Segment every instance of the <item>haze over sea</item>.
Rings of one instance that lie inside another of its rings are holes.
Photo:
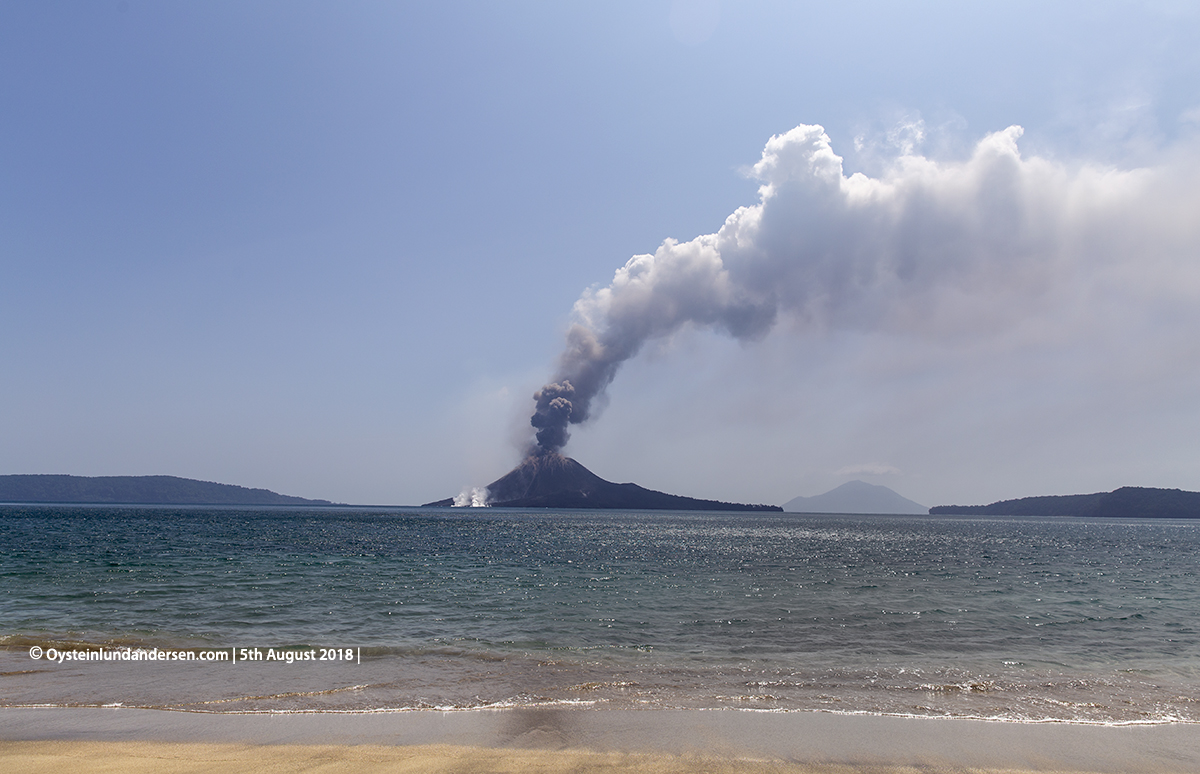
[[[0,510],[2,705],[133,706],[220,712],[350,711],[580,704],[616,708],[728,708],[1126,723],[1200,720],[1200,523],[1189,521],[649,512],[528,511],[481,509],[2,506]],[[32,648],[355,649],[352,662],[51,662],[28,655]]]

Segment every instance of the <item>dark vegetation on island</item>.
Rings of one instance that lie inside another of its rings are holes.
[[[488,486],[488,505],[498,507],[653,510],[781,511],[780,506],[736,504],[674,495],[647,489],[632,483],[618,484],[604,480],[573,459],[554,452],[542,452],[529,455],[514,469]],[[432,506],[453,506],[453,497],[426,504]]]
[[[67,475],[0,475],[0,502],[15,503],[61,503],[167,505],[330,505],[329,501],[308,499],[283,495],[264,489],[255,489],[169,476],[119,476],[87,477]]]
[[[1124,518],[1137,517],[1160,518],[1200,518],[1200,493],[1175,489],[1135,487],[1122,487],[1111,492],[1077,495],[1029,497],[992,503],[988,505],[964,506],[956,505],[936,506],[930,509],[930,515],[980,515],[1105,517]]]

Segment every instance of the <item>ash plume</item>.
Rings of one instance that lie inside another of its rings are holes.
[[[719,330],[745,342],[763,337],[785,313],[811,329],[881,330],[926,337],[967,336],[1013,324],[1052,300],[1055,290],[1131,269],[1136,261],[1195,254],[1196,235],[1176,225],[1190,220],[1160,216],[1197,202],[1191,183],[1182,202],[1176,181],[1187,180],[1192,170],[1170,172],[1170,167],[1121,171],[1085,165],[1073,167],[1037,157],[1023,158],[1016,143],[1024,130],[1015,126],[984,137],[964,161],[941,162],[915,154],[910,144],[880,177],[845,173],[822,126],[801,126],[770,139],[752,173],[761,182],[758,204],[737,209],[717,232],[684,242],[668,239],[652,254],[636,255],[617,271],[610,285],[585,291],[573,307],[573,321],[554,378],[535,395],[533,453],[556,452],[568,442],[570,426],[593,418],[600,398],[623,363],[636,355],[648,341],[671,336],[687,326]],[[1196,283],[1195,266],[1189,263],[1173,276]]]

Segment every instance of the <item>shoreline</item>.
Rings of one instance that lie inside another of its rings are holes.
[[[230,770],[230,761],[246,764],[241,770],[282,770],[301,761],[325,761],[336,771],[385,766],[411,771],[538,770],[683,771],[703,761],[703,770],[889,771],[1190,772],[1200,770],[1200,723],[1111,726],[800,712],[763,712],[731,710],[625,710],[570,708],[528,708],[370,713],[220,714],[129,708],[0,707],[0,765],[11,771],[49,771],[70,765],[91,770]],[[168,758],[179,767],[163,769]]]
[[[90,704],[50,703],[0,704],[0,712],[58,710],[135,711],[177,713],[185,715],[224,717],[260,716],[265,717],[315,716],[324,717],[437,714],[442,715],[507,712],[557,711],[623,713],[705,713],[714,712],[745,713],[751,715],[786,715],[809,714],[845,717],[863,717],[926,721],[962,721],[1022,725],[1061,725],[1104,728],[1175,726],[1200,726],[1200,720],[1176,718],[1121,720],[1096,720],[1069,718],[1033,718],[979,715],[902,713],[879,711],[861,711],[803,707],[785,708],[767,708],[736,706],[616,706],[597,700],[565,700],[526,704],[507,701],[471,706],[405,706],[364,709],[319,708],[303,709],[250,709],[216,710],[194,708],[188,705]],[[0,730],[0,742],[8,738]]]

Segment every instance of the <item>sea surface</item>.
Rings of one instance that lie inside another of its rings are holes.
[[[1200,722],[1200,522],[1156,520],[517,510],[484,509],[0,506],[0,706],[136,706],[211,712],[325,712],[559,705],[625,708],[728,708],[1110,723]],[[167,661],[137,657],[150,652],[185,654]],[[99,654],[91,660],[56,660],[65,653]]]

